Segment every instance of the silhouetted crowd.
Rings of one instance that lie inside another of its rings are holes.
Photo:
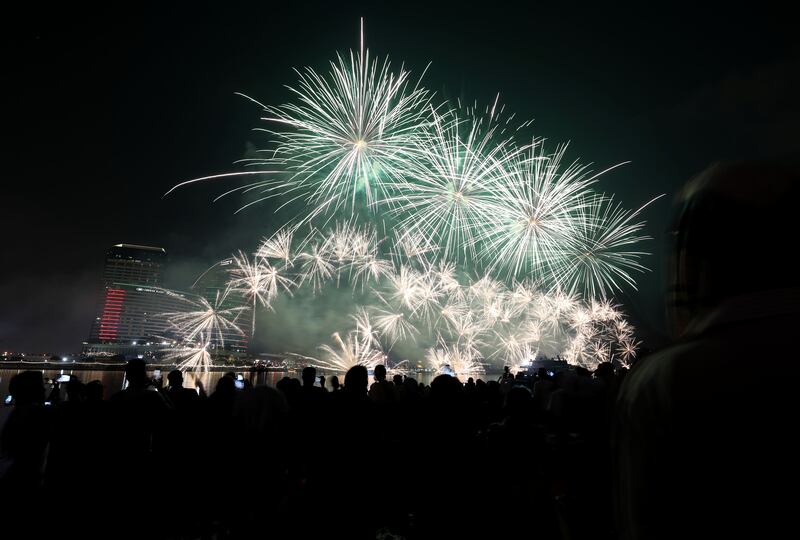
[[[795,252],[800,181],[796,168],[756,163],[716,164],[689,182],[678,195],[667,300],[674,337],[672,344],[640,359],[626,375],[603,363],[592,373],[579,368],[554,375],[514,376],[507,371],[498,381],[461,381],[449,375],[438,375],[428,387],[376,367],[372,384],[364,367],[351,368],[341,386],[335,377],[319,386],[313,368],[303,371],[302,381],[285,377],[275,387],[238,385],[234,374],[223,376],[210,396],[183,387],[181,372],[172,372],[164,390],[149,381],[143,361],[130,361],[126,373],[129,387],[105,400],[100,382],[68,381],[65,401],[46,406],[41,372],[22,372],[9,382],[14,405],[0,409],[0,538],[233,538],[504,538],[657,540],[699,538],[779,538],[796,536],[800,403],[796,332],[800,325],[800,291]]]
[[[352,367],[343,380],[319,378],[313,366],[302,370],[302,380],[285,377],[274,387],[245,384],[239,390],[233,372],[220,378],[213,393],[183,387],[183,373],[172,371],[164,388],[148,377],[144,361],[132,359],[126,367],[127,388],[104,400],[100,381],[84,384],[74,376],[66,383],[66,399],[59,402],[59,388],[50,393],[51,406],[45,406],[45,387],[41,372],[29,371],[14,376],[9,386],[15,403],[7,412],[1,436],[3,461],[2,488],[5,507],[45,508],[79,522],[91,519],[84,529],[152,538],[247,538],[266,534],[271,537],[430,538],[466,536],[511,537],[532,529],[542,538],[595,537],[613,534],[608,428],[621,373],[604,363],[593,373],[580,368],[551,376],[542,368],[534,375],[505,373],[496,381],[438,375],[428,387],[407,376],[395,375],[389,380],[384,366],[376,366],[372,382],[365,367]]]

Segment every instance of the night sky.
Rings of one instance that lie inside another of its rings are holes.
[[[594,163],[597,170],[629,159],[632,163],[602,178],[599,187],[633,208],[664,192],[668,196],[646,209],[650,274],[639,277],[640,291],[619,297],[642,335],[654,347],[666,336],[663,304],[672,198],[680,185],[715,160],[769,158],[796,160],[800,152],[800,40],[794,15],[763,3],[714,9],[670,2],[658,7],[609,8],[607,4],[529,3],[522,9],[492,2],[479,9],[463,3],[440,9],[403,2],[347,7],[331,2],[326,8],[299,1],[278,9],[268,2],[210,4],[194,2],[148,8],[140,3],[53,11],[37,5],[4,18],[4,141],[0,286],[0,350],[75,352],[87,337],[99,288],[105,248],[119,242],[165,246],[172,261],[168,284],[184,290],[206,265],[241,248],[248,250],[278,223],[268,203],[234,216],[241,200],[236,197],[212,204],[211,198],[235,184],[204,184],[161,198],[176,182],[233,169],[250,145],[265,146],[266,138],[250,129],[260,126],[258,108],[233,93],[240,90],[264,103],[282,104],[290,97],[283,85],[296,81],[291,68],[307,65],[323,70],[336,52],[358,47],[359,16],[365,16],[367,47],[419,73],[432,61],[424,81],[440,97],[492,102],[496,94],[519,119],[534,118],[533,131],[553,143],[571,140],[568,157]]]

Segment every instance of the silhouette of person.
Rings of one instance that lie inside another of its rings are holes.
[[[132,504],[147,492],[148,500],[157,503],[160,493],[148,491],[145,480],[149,478],[157,464],[164,460],[165,438],[171,419],[172,406],[147,376],[145,360],[133,359],[126,364],[125,375],[128,382],[128,387],[112,396],[110,402],[112,416],[109,429],[113,436],[112,453],[123,467],[125,480],[117,486],[113,496],[118,497],[121,504]],[[137,526],[145,526],[138,522]]]
[[[0,509],[2,533],[3,538],[32,538],[36,533],[32,525],[40,516],[41,506],[45,498],[42,488],[44,466],[47,459],[54,418],[54,407],[45,406],[45,388],[41,371],[26,371],[13,376],[9,382],[9,391],[13,399],[13,403],[0,430]]]
[[[797,384],[800,367],[794,356],[796,330],[800,321],[800,295],[796,267],[787,254],[797,245],[796,207],[800,194],[800,178],[796,172],[774,166],[741,163],[712,166],[687,184],[677,198],[679,208],[672,265],[672,314],[676,338],[671,346],[641,359],[624,378],[617,402],[614,440],[618,525],[622,539],[655,539],[685,537],[773,538],[794,529],[793,497],[786,494],[787,482],[797,478],[798,439],[795,430],[798,415]],[[761,385],[745,375],[754,370],[769,371]],[[767,342],[772,353],[768,359],[755,357]]]
[[[369,392],[369,396],[376,404],[384,406],[394,404],[396,397],[394,388],[392,383],[386,380],[387,372],[385,365],[377,365],[374,369],[374,377],[375,381],[370,387]]]
[[[501,382],[508,381],[513,381],[514,377],[514,376],[511,372],[509,366],[504,366],[504,369],[500,379]]]
[[[45,406],[45,390],[42,371],[26,371],[13,376],[9,383],[9,391],[13,399],[13,407],[7,417],[0,433],[0,492],[22,499],[37,495],[42,483],[42,471],[46,456],[53,420],[53,409]]]
[[[168,387],[165,392],[177,411],[187,411],[197,406],[198,402],[200,401],[200,397],[196,391],[182,386],[184,381],[182,370],[171,370],[167,377],[168,381]]]

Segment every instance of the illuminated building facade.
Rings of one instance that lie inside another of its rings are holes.
[[[192,294],[168,289],[163,286],[163,274],[168,259],[164,248],[126,244],[118,244],[108,249],[104,268],[102,296],[87,341],[83,343],[82,355],[95,356],[153,357],[156,353],[178,337],[174,333],[174,327],[163,314],[188,311],[195,309],[191,301],[200,296],[206,297],[214,306],[217,293],[226,299],[219,306],[225,308],[243,305],[241,297],[232,295],[224,296],[228,273],[226,266],[215,265],[194,285]],[[247,334],[243,336],[231,331],[224,331],[224,350],[238,355],[247,352],[250,324],[249,313],[244,313],[236,322]],[[215,349],[222,349],[221,345],[214,345]]]

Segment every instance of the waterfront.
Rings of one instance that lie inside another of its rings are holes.
[[[123,388],[125,381],[124,371],[120,369],[88,370],[87,369],[47,369],[41,370],[45,379],[55,379],[62,375],[73,375],[85,383],[95,380],[100,380],[104,387],[106,399]],[[231,367],[230,371],[240,373],[254,385],[267,385],[274,386],[284,376],[300,379],[300,371],[272,371],[255,373],[239,368]],[[184,387],[194,388],[199,381],[209,394],[213,392],[217,382],[225,373],[224,371],[212,371],[205,373],[185,372],[184,377]],[[36,370],[35,366],[17,369],[0,369],[0,394],[4,399],[8,394],[8,385],[11,378],[16,374],[28,370]],[[427,372],[411,374],[419,382],[429,385],[437,373]],[[330,389],[330,378],[336,374],[339,378],[340,382],[344,382],[344,373],[332,373],[324,373],[327,380],[326,387]],[[486,374],[474,374],[474,378],[496,379],[498,375]],[[168,369],[161,369],[161,375],[164,380],[168,373]],[[152,377],[156,374],[151,370],[148,374]]]

